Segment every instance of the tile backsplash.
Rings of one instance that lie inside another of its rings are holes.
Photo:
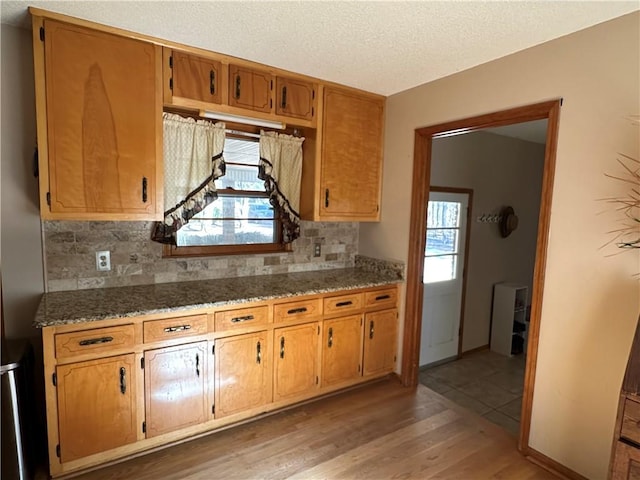
[[[150,240],[153,222],[96,222],[74,221],[44,221],[43,225],[47,291],[58,291],[159,283],[294,272],[314,270],[353,267],[358,248],[359,223],[355,222],[301,222],[301,237],[294,242],[292,252],[271,254],[188,258],[162,258],[162,245]],[[106,272],[97,271],[95,263],[95,252],[109,249],[111,258],[111,270]],[[322,245],[320,257],[313,257],[314,245],[317,241]]]

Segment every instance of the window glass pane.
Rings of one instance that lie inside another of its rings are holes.
[[[177,246],[217,245],[236,245],[249,244],[272,243],[276,242],[274,227],[274,220],[262,220],[258,221],[240,220],[217,220],[195,221],[192,219],[189,223],[180,229],[177,233]]]
[[[431,283],[443,281],[452,280],[456,278],[457,255],[441,255],[443,256],[425,257],[423,281],[425,283]]]
[[[221,189],[232,188],[236,190],[265,191],[264,181],[258,178],[258,167],[256,166],[235,165],[227,164],[225,175],[216,180],[216,185],[217,189]]]
[[[259,142],[251,140],[241,139],[226,137],[224,148],[224,157],[226,162],[238,163],[257,166],[259,163]]]
[[[429,229],[427,233],[426,250],[425,255],[440,255],[450,253],[457,253],[458,245],[458,236],[459,230],[455,229]]]
[[[459,227],[460,217],[460,202],[434,201],[429,201],[428,205],[427,224],[427,228],[448,227]]]
[[[226,196],[221,194],[218,199],[211,203],[201,212],[195,215],[191,221],[199,219],[219,219],[223,218],[252,219],[274,219],[274,211],[267,197]]]

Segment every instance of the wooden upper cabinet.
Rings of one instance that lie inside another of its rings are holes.
[[[384,98],[335,87],[326,87],[324,91],[324,109],[322,121],[322,141],[320,163],[319,198],[319,219],[334,220],[375,221],[379,220],[382,162],[383,120]]]
[[[323,321],[322,370],[322,387],[330,386],[356,380],[362,375],[361,365],[362,355],[362,314],[328,320]]]
[[[252,334],[246,334],[223,338],[215,341],[215,417],[219,418],[261,406],[271,400],[271,387],[270,376],[272,371],[270,365],[270,349],[267,332],[263,331]]]
[[[145,366],[144,370],[145,380],[146,431],[147,438],[202,423],[208,419],[207,396],[207,341],[158,349],[145,352]]]
[[[165,67],[170,67],[170,78],[167,86],[170,88],[172,96],[209,103],[220,104],[222,100],[222,67],[220,62],[212,59],[197,56],[174,50],[170,54],[170,58]]]
[[[274,334],[274,402],[306,394],[318,388],[319,380],[317,374],[318,362],[319,322],[312,322],[307,324],[275,329]]]
[[[274,76],[269,72],[236,65],[229,65],[229,106],[237,107],[265,113],[272,113],[273,109],[273,99],[272,95],[274,80]]]
[[[162,135],[161,48],[153,44],[48,19],[34,18],[34,27],[43,22],[41,37],[34,46],[40,163],[42,217],[52,219],[157,219],[162,217]]]
[[[133,354],[129,354],[96,360],[63,365],[56,368],[60,456],[61,462],[66,462],[135,442],[137,438],[136,403],[136,378],[135,359]]]
[[[363,375],[379,375],[392,372],[395,368],[396,362],[396,355],[398,328],[397,323],[397,311],[395,308],[371,313],[365,315]]]
[[[278,76],[276,80],[276,114],[280,115],[308,120],[312,120],[315,114],[316,108],[316,94],[317,86],[313,83],[301,80]]]

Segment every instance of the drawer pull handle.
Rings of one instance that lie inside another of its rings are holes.
[[[210,71],[210,94],[213,95],[215,94],[215,72],[212,68]]]
[[[79,345],[82,346],[87,346],[99,344],[108,343],[114,340],[113,337],[109,336],[104,336],[106,337],[95,338],[83,340],[79,341]]]
[[[120,390],[122,394],[126,394],[126,369],[123,367],[121,367],[119,372],[120,374]]]
[[[143,203],[146,203],[148,199],[147,186],[148,182],[146,177],[143,177],[142,180],[142,199]]]
[[[287,105],[287,88],[288,87],[284,86],[282,88],[282,97],[281,106],[283,110],[285,110]]]
[[[331,328],[329,328],[328,334],[328,347],[331,348],[333,344],[333,329]]]
[[[389,294],[386,294],[382,295],[376,296],[375,300],[377,301],[389,299],[390,297],[390,295]]]
[[[196,353],[195,362],[196,374],[198,378],[200,376],[199,361],[199,355],[200,354]]]
[[[349,301],[345,301],[336,303],[336,307],[342,307],[352,305],[353,303],[350,299]]]
[[[374,320],[370,321],[369,338],[372,339],[374,338]]]
[[[257,353],[256,360],[257,364],[261,364],[261,344],[258,340],[257,344],[257,348],[256,346]]]
[[[306,307],[299,307],[301,308],[296,308],[288,310],[287,313],[288,314],[295,314],[308,312]]]
[[[240,75],[236,75],[235,84],[235,99],[239,99],[241,95],[240,84],[241,80]]]
[[[185,325],[175,326],[164,328],[164,332],[169,333],[179,332],[189,330],[191,329],[191,325],[187,324]]]
[[[284,359],[285,353],[285,341],[284,337],[281,337],[280,344],[280,358],[283,359]]]
[[[254,316],[252,315],[246,315],[248,316],[235,317],[231,319],[231,322],[234,323],[239,323],[252,320],[254,319]]]

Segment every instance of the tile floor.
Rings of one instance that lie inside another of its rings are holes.
[[[503,428],[515,436],[519,434],[520,412],[524,379],[525,359],[524,355],[508,357],[486,350],[465,355],[462,359],[432,367],[421,367],[420,376],[421,383],[461,406],[471,410]]]

